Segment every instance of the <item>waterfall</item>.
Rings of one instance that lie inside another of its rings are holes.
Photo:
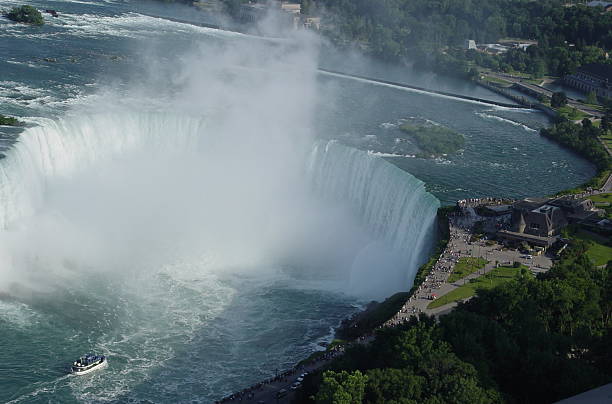
[[[129,151],[159,149],[168,153],[192,150],[197,144],[197,139],[205,124],[203,120],[172,114],[126,114],[96,114],[56,120],[45,119],[42,125],[29,128],[22,133],[17,144],[7,153],[7,157],[0,161],[0,229],[5,229],[11,222],[30,215],[43,203],[42,199],[49,180],[60,177],[68,177],[79,170],[101,161],[109,161]]]
[[[386,248],[382,255],[397,254],[399,263],[392,263],[399,266],[396,278],[404,287],[411,285],[419,265],[425,261],[431,247],[433,229],[439,201],[425,190],[424,183],[405,171],[382,159],[362,151],[344,146],[334,141],[316,143],[307,166],[315,188],[326,197],[347,200],[352,207],[375,238],[384,242]],[[377,265],[368,260],[367,265]]]
[[[379,157],[332,142],[315,142],[306,155],[291,143],[269,142],[253,136],[218,134],[205,118],[166,113],[114,113],[84,115],[76,117],[45,121],[42,125],[25,130],[16,145],[0,163],[0,230],[9,231],[23,219],[32,217],[45,207],[48,192],[58,184],[70,183],[82,171],[115,166],[121,167],[114,182],[123,182],[123,175],[135,177],[131,166],[125,164],[135,156],[155,163],[166,156],[177,156],[168,167],[147,166],[163,181],[146,190],[146,197],[138,196],[139,190],[124,194],[130,210],[103,212],[117,224],[108,226],[106,221],[95,217],[105,204],[100,202],[88,213],[93,220],[79,223],[82,227],[109,226],[105,235],[114,234],[124,221],[128,237],[105,246],[103,255],[126,256],[125,247],[135,248],[134,240],[151,240],[151,229],[136,232],[134,228],[151,220],[132,220],[133,215],[154,217],[159,211],[146,212],[148,202],[162,199],[154,209],[178,205],[155,220],[156,231],[170,239],[186,233],[199,241],[203,240],[218,249],[237,250],[249,258],[233,262],[234,251],[223,251],[233,266],[255,262],[260,258],[279,255],[279,250],[303,247],[302,240],[312,240],[336,219],[324,205],[312,203],[303,188],[320,200],[329,201],[352,215],[367,234],[367,242],[351,240],[350,290],[358,294],[374,297],[409,288],[419,264],[423,262],[430,248],[438,200],[426,191],[423,182]],[[342,244],[338,239],[352,237],[348,229],[333,234],[326,248],[330,251]],[[302,256],[314,259],[324,242],[320,240],[302,249]],[[186,175],[190,178],[175,187],[173,176]],[[145,246],[139,246],[144,251],[161,249],[161,243]],[[70,209],[89,204],[88,199],[70,205]],[[70,188],[73,195],[82,192],[78,183]],[[189,166],[173,168],[184,160],[191,161]],[[112,184],[109,191],[129,192]],[[193,236],[202,229],[208,234]],[[104,189],[96,198],[105,198]],[[149,174],[138,166],[138,173]],[[89,176],[83,183],[92,183]]]

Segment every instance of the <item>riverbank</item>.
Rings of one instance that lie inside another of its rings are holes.
[[[448,219],[448,213],[453,210],[454,206],[441,207],[438,213],[439,223],[447,224],[448,232],[453,237],[440,237],[440,242],[437,249],[431,256],[427,263],[420,267],[415,277],[412,289],[409,292],[393,295],[381,303],[373,304],[366,310],[344,321],[341,327],[336,330],[336,336],[345,339],[356,339],[371,335],[376,330],[386,326],[395,327],[410,323],[410,318],[421,314],[438,315],[447,313],[455,307],[458,303],[437,307],[428,308],[432,300],[432,295],[441,295],[449,293],[462,287],[462,283],[468,282],[481,276],[493,276],[497,266],[495,261],[510,263],[518,262],[524,264],[529,264],[535,273],[548,271],[552,265],[551,260],[546,257],[539,257],[535,260],[526,260],[518,250],[502,251],[499,245],[478,242],[476,248],[470,241],[471,233],[464,228],[468,224],[454,223]],[[462,257],[475,257],[486,259],[487,263],[481,272],[476,272],[463,278],[459,281],[451,282],[446,281],[458,259]],[[329,362],[319,362],[318,370]],[[506,276],[504,281],[509,281],[515,278]],[[515,272],[520,274],[520,265]],[[317,353],[313,358],[322,355]],[[510,264],[509,269],[514,270]]]

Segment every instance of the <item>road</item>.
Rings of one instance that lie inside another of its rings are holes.
[[[604,185],[603,185],[601,189],[602,193],[608,193],[612,192],[612,174],[610,174],[607,179]]]
[[[543,87],[526,82],[522,78],[506,74],[491,72],[486,75],[505,81],[521,85],[532,91],[550,98],[552,97],[553,91]],[[588,106],[577,100],[568,97],[568,105],[589,115],[591,115],[597,118],[601,118],[605,115],[603,112]]]

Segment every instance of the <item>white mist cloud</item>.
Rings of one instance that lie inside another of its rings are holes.
[[[92,272],[119,275],[136,272],[142,276],[158,271],[166,264],[192,257],[207,257],[208,267],[201,270],[266,271],[287,265],[300,268],[301,275],[348,278],[352,260],[368,239],[347,208],[319,200],[312,192],[305,174],[305,160],[313,144],[314,111],[321,93],[316,81],[318,43],[313,35],[302,32],[289,40],[263,41],[249,39],[203,44],[178,59],[167,75],[157,64],[144,82],[124,93],[106,89],[96,98],[95,104],[76,108],[63,120],[24,132],[19,155],[33,160],[12,163],[12,194],[20,194],[34,207],[14,216],[0,236],[0,290],[11,292],[15,283],[36,289],[47,289]],[[42,187],[31,187],[29,182],[19,182],[19,176],[35,177]]]
[[[287,40],[258,40],[248,37],[202,43],[168,63],[151,63],[139,83],[130,83],[127,89],[106,88],[89,104],[78,107],[62,119],[26,131],[3,171],[6,179],[0,197],[13,206],[0,234],[0,292],[16,293],[17,289],[53,290],[63,284],[83,281],[90,273],[144,280],[175,262],[198,261],[202,272],[262,274],[288,267],[296,278],[342,279],[353,293],[374,298],[404,288],[406,271],[389,250],[366,231],[347,202],[314,194],[305,168],[315,140],[316,109],[319,104],[333,105],[333,90],[323,88],[316,80],[318,37],[302,31]],[[156,60],[152,50],[148,60]]]

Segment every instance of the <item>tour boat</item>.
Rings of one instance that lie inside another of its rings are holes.
[[[72,374],[77,375],[84,375],[93,372],[93,371],[107,366],[107,358],[103,355],[98,355],[88,354],[73,362],[71,368]]]

